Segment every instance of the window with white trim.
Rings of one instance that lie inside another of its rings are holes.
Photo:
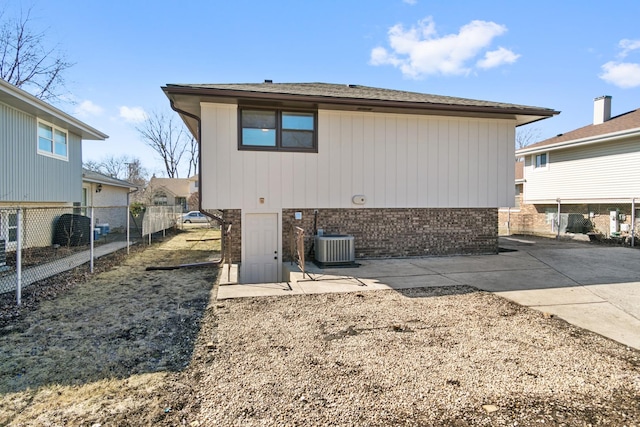
[[[68,134],[66,130],[57,127],[53,125],[39,120],[38,123],[38,134],[37,149],[38,153],[49,156],[65,160],[68,160]]]
[[[536,154],[533,159],[534,170],[535,169],[546,169],[548,166],[548,153],[543,153],[539,154]]]

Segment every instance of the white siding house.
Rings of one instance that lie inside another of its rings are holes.
[[[606,120],[601,119],[597,124],[592,124],[527,147],[518,151],[517,156],[525,157],[524,178],[526,182],[524,189],[524,203],[554,203],[558,199],[588,202],[592,200],[617,200],[640,196],[640,110],[634,110]],[[595,100],[594,110],[599,111],[604,100],[610,98],[602,97]],[[610,108],[602,113],[610,117]],[[540,164],[540,158],[544,159],[544,165]]]
[[[89,206],[94,208],[94,220],[96,224],[108,224],[111,231],[121,231],[126,229],[127,222],[129,199],[129,194],[139,188],[134,184],[83,168],[82,206]]]
[[[562,224],[557,229],[549,214],[557,210],[557,204],[561,203],[561,214],[575,217],[570,222],[579,220],[584,223],[583,232],[594,230],[606,236],[631,233],[632,218],[638,214],[634,212],[635,199],[640,198],[640,115],[640,109],[630,111],[611,118],[611,97],[605,96],[594,99],[594,120],[591,124],[523,148],[516,152],[516,157],[524,157],[524,187],[522,199],[522,214],[530,216],[527,221],[537,234],[542,232],[551,233],[565,232]],[[546,216],[545,220],[537,217]]]
[[[287,258],[290,252],[289,239],[294,224],[305,228],[309,246],[316,229],[355,236],[356,257],[424,256],[457,253],[497,252],[497,207],[514,203],[513,172],[515,126],[552,116],[558,112],[548,109],[357,86],[315,83],[305,84],[275,84],[268,81],[262,84],[198,85],[169,85],[163,88],[171,102],[201,144],[200,181],[201,205],[204,210],[222,210],[225,221],[233,223],[235,239],[232,250],[245,272],[244,281],[275,281],[279,276],[277,263]],[[261,252],[264,259],[275,265],[263,266],[256,260]],[[266,274],[248,274],[249,270],[273,272]]]
[[[515,119],[483,119],[384,113],[343,112],[326,110],[318,110],[318,153],[238,151],[238,114],[236,105],[202,103],[202,140],[209,142],[202,147],[203,177],[203,205],[209,207],[218,206],[222,209],[243,209],[263,211],[277,210],[283,207],[320,208],[462,207],[467,208],[506,206],[514,198],[512,161],[514,153]],[[366,203],[359,206],[353,203],[353,195],[365,195]]]

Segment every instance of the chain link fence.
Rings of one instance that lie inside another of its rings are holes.
[[[103,207],[0,207],[0,293],[15,292],[18,304],[20,304],[21,291],[29,285],[86,263],[90,263],[90,269],[93,273],[94,261],[100,257],[124,248],[128,251],[131,244],[140,240],[144,232],[142,223],[138,224],[127,206]],[[168,228],[175,226],[174,210],[172,206],[164,221],[153,216],[155,221],[163,224]],[[146,233],[161,231],[149,227]]]
[[[640,213],[640,207],[637,203],[640,199],[631,198],[627,200],[617,200],[613,202],[602,200],[592,200],[587,203],[565,199],[558,200],[556,204],[522,204],[516,209],[512,208],[500,209],[499,214],[499,235],[534,235],[618,244],[633,246],[640,246],[637,237],[640,230],[640,225],[637,218]]]

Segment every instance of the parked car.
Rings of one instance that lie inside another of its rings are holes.
[[[207,223],[209,222],[209,218],[200,212],[198,211],[192,211],[182,215],[182,222],[185,223]]]

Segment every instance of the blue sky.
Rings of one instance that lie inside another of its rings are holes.
[[[160,86],[169,83],[250,83],[271,79],[275,82],[320,82],[353,84],[546,107],[562,111],[559,116],[534,124],[544,139],[591,123],[595,96],[612,95],[612,115],[640,108],[640,1],[488,1],[369,0],[265,1],[173,1],[13,0],[5,6],[5,19],[31,7],[33,29],[46,31],[48,44],[58,46],[75,65],[66,74],[67,86],[76,104],[59,107],[111,136],[105,142],[83,142],[84,160],[99,160],[106,155],[138,156],[150,171],[162,176],[161,162],[139,138],[135,123],[152,111],[171,112]]]

